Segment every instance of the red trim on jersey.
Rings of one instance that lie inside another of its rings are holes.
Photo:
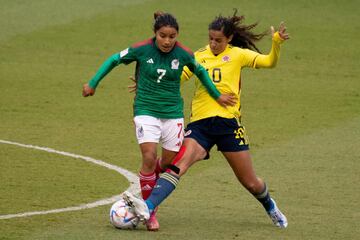
[[[144,40],[134,44],[130,47],[135,48],[136,48],[146,45],[151,45],[153,43],[152,38],[151,38]]]
[[[177,41],[175,46],[177,46],[181,48],[187,52],[191,55],[193,56],[194,55],[193,51],[189,48],[185,46],[179,42]]]

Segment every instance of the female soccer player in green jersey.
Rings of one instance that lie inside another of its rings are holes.
[[[288,223],[284,214],[280,211],[275,202],[270,196],[268,189],[264,181],[257,177],[253,168],[248,141],[244,127],[240,122],[241,69],[245,67],[258,68],[269,68],[275,66],[279,57],[280,44],[289,38],[285,27],[282,22],[277,33],[272,26],[272,48],[268,55],[260,54],[254,42],[261,39],[265,34],[255,34],[250,31],[258,24],[242,25],[243,16],[237,16],[236,11],[233,17],[226,17],[218,16],[209,26],[209,44],[195,53],[196,60],[207,69],[214,83],[221,93],[236,94],[237,100],[235,106],[218,106],[196,79],[196,91],[192,103],[191,119],[185,131],[185,137],[183,145],[169,168],[161,176],[157,182],[157,186],[145,202],[136,198],[129,193],[125,194],[124,198],[133,204],[137,213],[141,218],[146,220],[151,212],[174,190],[180,178],[187,170],[193,164],[197,161],[208,158],[210,150],[215,144],[227,160],[239,181],[263,206],[275,225],[281,228],[286,228]],[[184,72],[184,78],[189,79],[192,74],[192,70]]]
[[[180,77],[185,66],[191,70],[200,80],[206,90],[216,102],[222,106],[231,105],[237,101],[230,95],[221,94],[214,85],[205,69],[195,61],[193,53],[176,40],[178,35],[179,27],[177,21],[172,15],[158,12],[154,14],[155,21],[153,28],[155,37],[135,44],[119,53],[114,54],[110,58],[106,60],[93,78],[88,83],[83,85],[83,97],[91,96],[95,94],[95,90],[100,81],[115,67],[120,64],[127,64],[136,61],[136,69],[137,93],[134,102],[134,120],[136,128],[136,134],[142,155],[142,164],[139,175],[142,195],[145,200],[148,197],[157,180],[156,170],[157,148],[157,143],[162,142],[162,159],[165,163],[170,163],[180,148],[183,140],[183,101],[180,95]],[[159,226],[154,213],[151,218],[147,223],[148,230],[157,230]]]

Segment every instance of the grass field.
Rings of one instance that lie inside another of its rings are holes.
[[[0,239],[251,239],[359,239],[360,206],[359,176],[360,162],[360,71],[358,57],[360,53],[360,17],[357,10],[360,6],[359,1],[318,0],[276,1],[209,1],[121,0],[88,1],[22,0],[10,1],[0,0],[0,140],[36,145],[91,157],[122,167],[136,173],[141,162],[132,124],[132,95],[127,92],[128,78],[133,73],[134,65],[117,67],[99,86],[96,96],[86,99],[81,97],[81,85],[89,80],[106,58],[136,42],[152,36],[152,13],[159,9],[173,13],[180,23],[180,41],[195,50],[207,44],[207,25],[217,14],[231,15],[235,6],[246,16],[246,23],[259,22],[259,33],[284,19],[292,38],[283,45],[279,65],[273,70],[246,70],[243,75],[242,106],[243,120],[250,137],[254,163],[258,175],[265,179],[273,196],[289,220],[289,227],[283,231],[275,228],[257,201],[239,185],[223,157],[214,150],[210,160],[196,164],[182,180],[173,195],[163,203],[159,211],[160,231],[156,233],[147,232],[142,225],[135,231],[123,231],[113,228],[108,221],[109,205],[78,211],[8,219],[0,219]],[[69,157],[0,143],[0,215],[64,208],[91,202],[110,197],[125,190],[130,185],[126,179],[114,171]],[[188,117],[190,100],[193,93],[193,83],[184,85],[183,92]],[[267,54],[271,43],[269,36],[258,45]]]

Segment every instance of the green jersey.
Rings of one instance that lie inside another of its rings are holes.
[[[122,63],[127,64],[136,61],[136,70],[137,90],[134,105],[134,116],[145,115],[152,116],[158,118],[170,119],[183,117],[183,101],[180,92],[180,78],[184,66],[187,66],[199,78],[206,88],[211,96],[216,99],[221,95],[214,85],[205,69],[195,61],[194,57],[192,52],[177,42],[172,50],[167,53],[161,51],[156,44],[155,37],[138,43],[110,57],[102,66],[94,77],[89,81],[89,86],[95,89],[102,78],[116,66]]]

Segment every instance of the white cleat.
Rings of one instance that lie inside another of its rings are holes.
[[[288,224],[286,216],[281,212],[277,206],[275,201],[271,198],[271,202],[272,201],[274,205],[274,209],[268,212],[267,212],[269,216],[275,225],[280,228],[286,228]]]
[[[144,200],[136,197],[131,193],[127,191],[125,191],[122,196],[125,201],[131,206],[132,206],[137,216],[139,217],[140,221],[145,222],[150,219],[150,213],[148,208]]]

